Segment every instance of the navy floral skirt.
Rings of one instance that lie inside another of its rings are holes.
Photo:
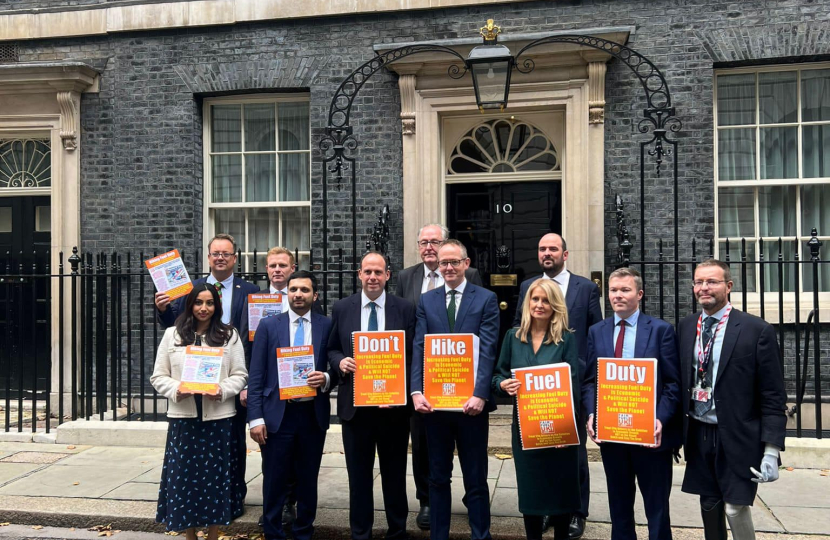
[[[231,418],[204,422],[197,418],[176,419],[170,418],[169,423],[157,511],[156,521],[165,524],[168,530],[175,531],[218,524],[227,525],[244,512],[244,501],[239,498],[240,489],[233,485],[238,465],[238,455],[235,450]]]

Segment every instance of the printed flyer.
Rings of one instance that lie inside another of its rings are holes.
[[[256,331],[262,319],[280,314],[282,310],[282,294],[248,294],[248,307],[249,341],[253,342]]]
[[[513,370],[513,377],[521,383],[516,399],[521,443],[523,450],[541,449],[557,446],[579,445],[573,394],[570,365],[566,363],[558,363],[517,369]]]
[[[599,358],[597,380],[597,439],[603,441],[642,445],[655,445],[654,429],[656,414],[656,393],[657,359],[647,359]]]
[[[185,358],[181,376],[180,390],[188,392],[202,394],[214,394],[218,391],[220,378],[221,368],[224,352],[224,348],[218,347],[194,346],[187,346],[185,352]]]
[[[279,389],[280,399],[284,400],[308,397],[313,397],[317,395],[317,389],[308,386],[307,378],[314,369],[314,355],[313,346],[287,347],[276,349],[278,367]]]
[[[479,359],[479,337],[473,334],[426,334],[424,345],[424,395],[435,410],[444,410],[461,411],[467,400],[473,396]]]
[[[166,293],[172,300],[186,295],[192,290],[193,286],[190,278],[178,251],[174,249],[168,252],[148,260],[145,263],[149,271],[154,284],[158,292]]]
[[[353,377],[354,390],[353,394],[354,406],[399,406],[407,404],[406,372],[405,330],[394,331],[352,332],[353,355],[356,365],[356,371]]]

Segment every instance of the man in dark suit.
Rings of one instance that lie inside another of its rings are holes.
[[[418,235],[418,250],[422,262],[398,272],[396,295],[418,305],[421,294],[444,285],[444,280],[438,269],[438,258],[437,254],[439,247],[449,236],[449,230],[442,225],[430,224],[421,228]],[[412,463],[413,475],[416,487],[416,496],[420,504],[420,510],[415,522],[421,530],[429,530],[429,456],[422,416],[418,413],[412,413],[410,426],[412,443]],[[467,268],[465,275],[467,282],[482,287],[482,281],[479,272],[474,268]]]
[[[499,309],[496,295],[492,292],[467,282],[465,278],[465,271],[469,265],[466,249],[459,241],[450,239],[439,248],[438,258],[445,285],[421,295],[416,314],[416,326],[412,367],[412,393],[415,410],[424,415],[424,424],[430,449],[429,487],[430,491],[430,539],[445,540],[449,537],[451,514],[451,475],[453,464],[453,452],[457,448],[465,490],[464,502],[467,508],[472,540],[490,539],[490,520],[489,491],[487,481],[487,447],[489,427],[489,412],[495,410],[495,403],[490,394],[493,368],[495,364],[499,327]],[[475,382],[474,395],[464,404],[462,412],[435,411],[423,394],[423,366],[425,335],[438,333],[473,333],[479,336],[479,359]]]
[[[250,366],[250,344],[248,338],[247,302],[248,294],[256,294],[260,289],[255,285],[235,276],[233,272],[237,257],[237,248],[234,238],[227,234],[218,234],[208,243],[208,260],[210,271],[209,277],[194,280],[194,286],[205,283],[212,284],[218,289],[223,309],[222,321],[233,326],[238,332],[246,353],[246,364]],[[243,500],[247,492],[245,476],[247,453],[246,422],[246,412],[244,404],[246,390],[236,397],[237,413],[232,422],[240,465],[236,471],[235,484]],[[174,325],[176,319],[184,308],[186,297],[181,297],[172,302],[167,294],[156,292],[154,300],[157,310],[157,318],[162,328],[167,328]]]
[[[353,407],[354,376],[356,365],[353,356],[352,332],[404,330],[406,334],[403,346],[406,356],[406,367],[410,367],[415,324],[415,306],[407,300],[385,294],[385,284],[391,276],[386,258],[379,252],[369,252],[362,257],[359,273],[363,291],[336,302],[332,314],[333,326],[328,352],[331,368],[340,371],[337,401],[337,411],[342,423],[342,435],[349,480],[349,514],[352,540],[371,540],[374,517],[373,472],[376,451],[379,460],[384,504],[388,527],[386,535],[387,540],[408,538],[406,527],[408,508],[406,489],[406,473],[410,412],[407,406],[389,407]]]
[[[598,358],[657,358],[656,413],[654,432],[656,444],[643,446],[606,442],[601,443],[602,462],[606,475],[612,529],[611,540],[636,540],[634,513],[635,481],[639,485],[643,498],[648,525],[650,540],[670,540],[672,536],[669,512],[669,499],[672,481],[672,455],[681,446],[681,418],[679,413],[680,375],[675,332],[671,324],[639,312],[639,303],[643,296],[642,278],[635,269],[621,268],[611,273],[608,279],[609,300],[615,315],[589,328],[587,366],[583,384],[583,409],[587,417],[587,432],[596,443],[593,422],[596,404],[596,374]]]
[[[599,290],[595,284],[586,278],[571,273],[564,267],[568,257],[567,244],[560,234],[548,233],[541,238],[538,245],[538,261],[544,274],[522,281],[513,327],[519,327],[521,320],[523,300],[531,283],[540,278],[551,279],[558,284],[565,299],[568,312],[569,324],[574,333],[578,347],[581,364],[584,368],[587,355],[587,343],[588,329],[603,319],[599,301]],[[579,425],[578,429],[580,440],[579,464],[580,470],[581,507],[579,512],[572,516],[570,528],[570,539],[577,540],[584,534],[585,520],[588,516],[590,493],[590,480],[586,445],[587,437],[584,430],[585,426]],[[550,521],[546,520],[546,529]]]
[[[775,329],[762,319],[733,308],[728,299],[733,284],[728,264],[711,258],[696,266],[692,290],[703,311],[684,318],[679,325],[679,352],[681,360],[684,454],[687,464],[681,491],[699,495],[706,540],[727,540],[726,517],[735,540],[749,540],[755,537],[750,508],[756,496],[758,483],[775,481],[778,477],[779,454],[784,448],[786,425],[786,397]]]
[[[313,533],[313,524],[316,514],[318,477],[330,415],[329,391],[337,381],[337,371],[328,369],[327,346],[331,328],[331,320],[311,311],[312,304],[317,295],[317,281],[313,274],[302,270],[293,273],[289,279],[290,308],[288,312],[262,320],[255,336],[248,387],[248,417],[252,439],[260,445],[263,463],[263,529],[266,539],[286,539],[282,526],[282,514],[290,476],[296,477],[297,515],[292,526],[293,538],[300,540],[311,540]],[[276,353],[277,348],[313,345],[315,368],[308,376],[308,385],[317,389],[316,397],[280,400],[279,381]]]

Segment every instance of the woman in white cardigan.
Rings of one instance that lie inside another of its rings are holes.
[[[222,322],[222,304],[216,288],[208,284],[195,286],[186,299],[185,308],[172,327],[167,329],[159,346],[151,383],[158,393],[168,398],[168,431],[156,519],[172,531],[186,530],[187,540],[196,540],[196,527],[208,526],[208,540],[217,540],[219,525],[226,525],[243,513],[244,501],[235,496],[240,490],[233,486],[238,460],[234,447],[231,419],[235,414],[235,397],[245,386],[247,379],[243,346],[236,330]],[[224,348],[218,392],[211,395],[192,394],[179,389],[187,345],[198,345]]]

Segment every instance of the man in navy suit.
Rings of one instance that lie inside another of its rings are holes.
[[[786,427],[786,397],[779,348],[774,328],[761,318],[733,308],[728,298],[733,285],[729,265],[714,258],[698,264],[694,272],[693,292],[703,311],[683,318],[678,326],[679,348],[681,359],[684,456],[687,463],[681,491],[699,495],[706,540],[727,540],[726,519],[734,540],[754,540],[755,532],[750,509],[756,497],[758,484],[778,480],[779,452],[784,450]]]
[[[233,326],[238,332],[246,354],[246,364],[250,366],[250,345],[248,337],[247,296],[259,292],[259,287],[233,275],[233,271],[237,258],[237,248],[234,238],[227,234],[218,234],[208,243],[208,261],[210,269],[209,277],[194,280],[194,286],[205,283],[212,284],[218,289],[223,309],[222,321]],[[247,452],[245,399],[247,391],[243,390],[236,398],[237,413],[232,422],[240,467],[236,471],[235,484],[243,501],[247,491],[245,476]],[[157,318],[162,328],[167,328],[174,325],[176,319],[184,308],[186,297],[181,297],[172,302],[167,294],[156,292],[154,300],[157,310]]]
[[[490,520],[487,449],[489,426],[489,412],[496,408],[489,391],[495,362],[499,328],[499,314],[497,298],[493,292],[469,283],[465,280],[465,272],[470,263],[465,247],[461,242],[451,239],[443,243],[438,252],[439,267],[443,274],[444,286],[422,294],[416,313],[416,326],[412,367],[412,393],[415,410],[422,413],[430,451],[430,536],[432,540],[446,540],[449,536],[451,513],[451,475],[453,464],[453,452],[457,448],[465,490],[464,502],[467,508],[472,540],[490,539]],[[464,404],[462,412],[435,411],[423,394],[423,364],[425,335],[440,333],[472,333],[478,335],[480,341],[479,360],[475,382],[474,395]]]
[[[368,252],[362,257],[359,275],[363,291],[334,303],[332,317],[333,327],[329,342],[328,354],[331,368],[340,372],[337,400],[337,412],[342,422],[342,435],[349,481],[349,514],[352,540],[371,540],[374,517],[373,472],[376,452],[379,460],[384,506],[388,527],[385,539],[390,540],[407,539],[406,527],[408,504],[406,492],[406,473],[410,410],[406,405],[393,407],[355,407],[353,403],[354,377],[356,366],[353,356],[353,332],[405,330],[405,340],[400,345],[406,356],[406,368],[410,367],[415,324],[415,306],[407,300],[385,293],[385,284],[391,276],[386,258],[379,252]]]
[[[248,387],[248,418],[252,438],[260,445],[263,463],[263,530],[266,539],[286,539],[282,526],[282,510],[288,493],[290,476],[296,478],[297,515],[292,526],[293,536],[296,540],[310,540],[313,534],[313,524],[316,514],[318,477],[330,415],[329,391],[337,381],[337,372],[328,369],[327,345],[331,329],[331,320],[310,310],[317,295],[317,281],[312,273],[301,270],[293,273],[288,279],[289,311],[261,321],[255,336]],[[315,370],[308,375],[308,385],[318,390],[315,397],[281,400],[279,394],[279,380],[276,353],[277,348],[312,345],[314,350]]]
[[[513,327],[519,327],[521,320],[523,300],[531,284],[540,277],[553,280],[558,284],[566,301],[570,326],[576,339],[580,358],[580,363],[584,368],[587,355],[587,343],[588,329],[603,319],[599,301],[600,296],[598,287],[588,279],[571,273],[564,267],[568,257],[567,244],[560,234],[548,233],[541,238],[538,245],[538,261],[543,272],[542,276],[535,276],[522,282]],[[579,463],[580,471],[581,505],[580,512],[573,515],[569,531],[571,540],[576,540],[584,534],[585,519],[588,515],[590,492],[590,480],[586,444],[587,436],[581,424],[578,428],[580,442]],[[546,528],[551,523],[547,519]]]
[[[596,374],[598,358],[657,358],[656,413],[654,432],[656,444],[644,446],[606,442],[601,443],[600,448],[607,481],[607,489],[612,526],[611,540],[636,540],[634,513],[635,479],[639,485],[643,498],[648,525],[650,540],[670,540],[672,536],[670,527],[669,502],[672,480],[672,456],[681,444],[681,423],[679,397],[680,372],[675,333],[671,325],[665,321],[640,313],[638,304],[643,296],[642,278],[635,269],[621,268],[611,273],[608,280],[609,299],[615,315],[589,328],[587,367],[583,387],[583,411],[588,415],[587,432],[596,442],[593,423],[596,404]]]

